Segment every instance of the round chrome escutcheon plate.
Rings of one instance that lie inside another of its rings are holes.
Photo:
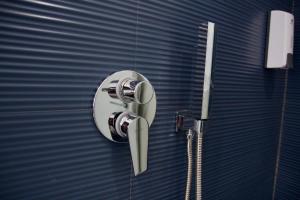
[[[97,91],[94,98],[93,109],[93,115],[95,123],[97,127],[104,136],[108,139],[114,142],[127,142],[127,138],[123,138],[115,137],[113,132],[111,132],[110,127],[108,121],[110,117],[113,113],[118,113],[126,111],[131,112],[146,119],[150,127],[154,119],[156,110],[156,96],[155,91],[151,100],[146,104],[139,104],[134,102],[126,103],[121,100],[117,98],[112,98],[106,90],[109,86],[112,81],[116,81],[121,80],[128,78],[133,80],[142,81],[146,81],[150,84],[148,80],[142,75],[133,71],[127,70],[123,71],[117,72],[109,76],[102,82]]]

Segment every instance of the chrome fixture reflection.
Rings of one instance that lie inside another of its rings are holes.
[[[123,71],[117,72],[106,78],[99,87],[94,98],[93,111],[94,119],[97,127],[105,137],[114,142],[129,142],[135,176],[138,175],[147,170],[148,135],[149,130],[148,130],[154,119],[156,110],[156,97],[154,89],[148,80],[142,75],[136,72],[127,70],[128,71]]]
[[[148,81],[141,81],[124,78],[126,79],[116,80],[112,81],[107,89],[105,87],[103,91],[107,90],[108,94],[113,98],[118,98],[124,102],[126,103],[135,102],[139,104],[145,104],[149,102],[152,98],[154,93],[154,91],[151,85]]]

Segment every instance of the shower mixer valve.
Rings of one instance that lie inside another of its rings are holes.
[[[129,142],[133,166],[135,175],[138,175],[147,170],[148,138],[149,128],[154,119],[156,110],[156,97],[154,89],[148,80],[142,75],[136,72],[127,70],[128,71],[123,71],[117,72],[106,78],[99,87],[94,98],[93,111],[94,119],[97,127],[106,138],[114,142]]]

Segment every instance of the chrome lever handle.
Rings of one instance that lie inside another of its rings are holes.
[[[147,120],[132,113],[124,112],[118,116],[116,122],[116,132],[122,137],[128,137],[130,148],[134,172],[136,176],[142,173],[147,170],[148,145],[148,137],[149,126]]]

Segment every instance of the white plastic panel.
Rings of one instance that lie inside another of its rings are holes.
[[[291,65],[293,52],[294,24],[294,16],[287,12],[276,10],[275,11],[271,11],[270,18],[268,43],[267,54],[267,68],[283,68],[287,67]]]

